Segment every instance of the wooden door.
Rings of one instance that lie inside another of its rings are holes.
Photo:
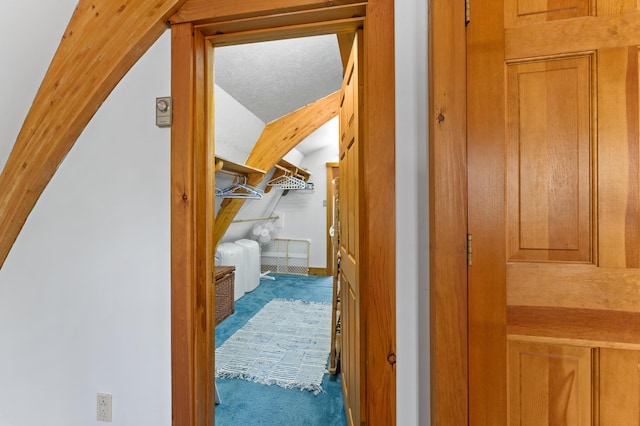
[[[330,228],[338,226],[336,198],[338,196],[337,191],[337,187],[334,183],[334,179],[339,177],[339,164],[335,162],[330,162],[326,164],[326,187],[327,191],[326,206],[327,213],[326,220],[326,248],[327,252],[326,259],[326,271],[325,275],[330,276],[335,276],[337,259],[337,252],[339,248],[337,244],[339,229],[334,229],[333,236]]]
[[[469,416],[471,425],[623,425],[640,423],[638,406],[640,345],[640,203],[639,80],[640,14],[636,0],[472,0],[467,36],[469,233],[472,241],[472,260],[468,268],[469,308]]]
[[[362,361],[362,340],[365,335],[361,320],[362,301],[359,277],[359,234],[360,230],[359,215],[359,196],[361,189],[359,181],[359,125],[358,80],[358,42],[362,37],[358,34],[354,40],[345,73],[342,88],[339,120],[340,138],[339,145],[340,209],[340,257],[341,305],[343,309],[341,367],[343,394],[348,426],[360,425],[364,412],[361,399],[364,395],[361,385],[364,369]]]

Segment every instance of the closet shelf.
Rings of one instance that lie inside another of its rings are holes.
[[[291,176],[295,177],[297,181],[301,183],[302,186],[304,186],[304,182],[308,181],[310,177],[310,172],[295,165],[283,159],[281,159],[275,166],[275,171],[270,182],[277,180],[282,177]],[[269,183],[264,191],[269,193],[272,187]],[[302,188],[293,188],[296,189],[304,189]]]
[[[276,164],[281,167],[286,169],[292,173],[293,175],[297,175],[301,177],[304,181],[308,181],[310,177],[310,172],[295,165],[283,159]]]
[[[262,170],[249,166],[231,161],[222,157],[215,156],[215,170],[216,172],[221,170],[229,172],[247,176],[253,174],[264,175],[266,172]]]

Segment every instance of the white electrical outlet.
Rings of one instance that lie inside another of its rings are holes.
[[[97,393],[97,420],[105,422],[112,422],[112,395],[103,393]]]

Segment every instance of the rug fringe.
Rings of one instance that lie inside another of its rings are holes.
[[[217,371],[215,375],[216,378],[227,379],[239,379],[249,381],[260,384],[269,386],[272,385],[276,385],[288,389],[298,389],[301,391],[309,391],[316,395],[325,392],[321,385],[300,385],[293,383],[276,380],[265,380],[257,377],[244,374],[229,372]]]
[[[332,303],[330,302],[326,302],[308,301],[300,299],[291,299],[279,298],[275,298],[271,300],[274,300],[288,302],[297,302],[301,304],[315,305],[319,305],[323,306],[332,305]]]

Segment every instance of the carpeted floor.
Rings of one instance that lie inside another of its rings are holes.
[[[281,424],[313,426],[339,426],[346,425],[340,380],[339,376],[324,375],[322,385],[324,392],[316,396],[311,392],[294,389],[285,389],[275,385],[267,386],[239,379],[217,379],[216,383],[221,397],[221,404],[216,406],[216,425],[225,426],[281,425]],[[268,302],[274,298],[306,300],[316,302],[331,302],[332,294],[332,277],[318,277],[274,274],[276,281],[262,280],[258,288],[235,302],[235,312],[216,327],[216,348],[220,345],[244,324]]]

